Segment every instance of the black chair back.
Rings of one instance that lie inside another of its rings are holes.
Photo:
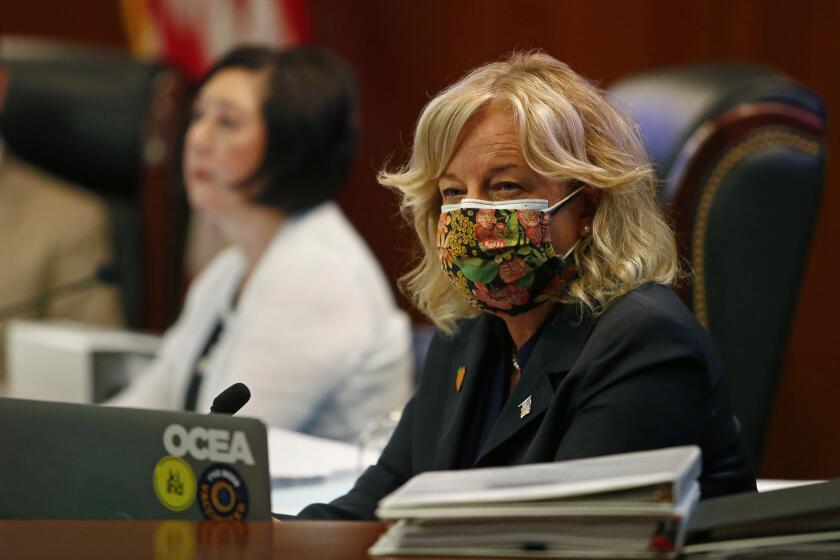
[[[181,135],[186,117],[187,87],[183,79],[169,67],[137,61],[125,53],[40,40],[4,38],[1,54],[10,82],[5,108],[0,118],[0,131],[12,152],[34,165],[98,193],[108,201],[112,216],[115,260],[127,319],[132,327],[165,328],[174,317],[180,302],[185,209],[178,171]]]
[[[692,270],[682,294],[713,340],[720,355],[735,413],[742,425],[744,441],[755,462],[760,461],[765,433],[775,396],[823,190],[825,167],[825,109],[819,97],[810,89],[769,68],[742,63],[725,62],[673,68],[636,75],[614,84],[608,91],[614,103],[636,119],[660,182],[659,197],[677,232],[681,254]]]

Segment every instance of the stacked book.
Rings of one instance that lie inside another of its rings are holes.
[[[552,557],[675,558],[683,543],[687,521],[699,498],[700,450],[693,446],[687,446],[552,463],[455,471],[440,471],[420,474],[380,502],[376,515],[392,524],[370,551],[374,555],[522,556]]]
[[[760,493],[749,493],[710,499],[699,504],[689,524],[685,551],[691,558],[840,558],[840,480],[825,482]]]

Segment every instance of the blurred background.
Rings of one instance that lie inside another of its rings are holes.
[[[143,123],[154,142],[145,142],[143,167],[126,176],[111,175],[110,199],[134,209],[123,210],[125,219],[138,221],[133,244],[138,262],[122,275],[137,275],[138,283],[132,289],[144,296],[125,312],[130,327],[160,332],[176,317],[185,285],[218,244],[188,216],[177,168],[179,141],[193,81],[211,59],[239,40],[289,44],[314,41],[337,51],[357,70],[362,90],[362,141],[353,175],[339,202],[380,260],[396,290],[396,279],[408,268],[414,249],[413,233],[401,222],[395,196],[376,185],[375,172],[388,161],[399,165],[409,152],[412,128],[423,105],[436,92],[473,67],[517,49],[542,48],[604,88],[627,75],[671,66],[705,61],[738,60],[770,66],[814,90],[828,107],[827,173],[823,197],[761,463],[757,465],[760,476],[775,478],[827,478],[840,476],[840,451],[835,433],[840,423],[840,296],[833,286],[840,276],[840,173],[831,157],[840,152],[840,129],[833,120],[840,108],[840,33],[840,0],[591,0],[587,2],[555,0],[363,0],[352,2],[333,0],[171,0],[33,0],[0,3],[0,52],[5,59],[32,47],[26,40],[47,40],[168,65],[165,72],[154,69],[154,119]],[[110,86],[149,79],[149,75],[114,71]],[[70,168],[70,178],[90,188],[99,179]],[[796,184],[790,185],[789,204],[797,205]],[[387,226],[369,217],[391,215]],[[401,304],[422,321],[403,297]]]

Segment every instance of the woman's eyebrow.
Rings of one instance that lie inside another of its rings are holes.
[[[521,165],[514,163],[505,163],[503,164],[496,165],[487,170],[488,175],[496,175],[504,171],[511,169],[516,169],[521,168]],[[438,180],[442,179],[446,179],[458,182],[461,182],[460,178],[456,175],[450,172],[446,172],[439,176]]]
[[[488,170],[491,175],[495,175],[507,170],[521,167],[515,163],[509,163],[507,164],[500,164],[493,167]]]
[[[438,182],[442,179],[446,179],[457,182],[461,182],[461,181],[455,174],[451,173],[444,173],[438,177]]]
[[[214,106],[220,109],[235,112],[242,111],[241,107],[237,104],[229,99],[216,97],[200,97],[196,101],[196,105],[200,104],[204,106]]]

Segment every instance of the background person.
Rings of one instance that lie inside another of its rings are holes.
[[[243,382],[251,389],[252,398],[239,414],[260,417],[270,425],[341,440],[353,440],[371,420],[402,405],[408,395],[411,375],[410,328],[407,316],[396,307],[384,275],[367,247],[333,201],[351,166],[357,140],[356,87],[351,70],[334,55],[320,48],[304,47],[278,51],[260,47],[238,48],[221,59],[201,81],[182,157],[189,205],[212,223],[234,244],[214,259],[192,284],[181,317],[165,336],[161,352],[147,373],[110,403],[115,405],[208,411],[214,397],[234,382]]]
[[[106,205],[95,195],[19,160],[7,149],[0,137],[0,260],[3,270],[0,274],[0,395],[4,394],[6,364],[5,347],[7,322],[15,318],[38,319],[65,319],[106,326],[121,326],[123,321],[118,288],[104,284],[85,281],[96,277],[99,270],[111,263],[110,226]],[[0,114],[2,114],[13,75],[0,64]],[[69,285],[79,285],[79,289],[70,289]]]
[[[755,490],[754,474],[743,450],[720,370],[707,335],[670,288],[679,273],[674,239],[656,204],[653,175],[632,122],[609,105],[602,94],[558,60],[537,51],[483,66],[439,94],[425,107],[416,128],[412,157],[404,169],[380,174],[380,182],[403,192],[403,207],[423,246],[422,262],[403,280],[418,307],[438,325],[419,387],[378,463],[367,470],[346,497],[303,509],[300,518],[373,519],[377,502],[419,472],[554,461],[690,444],[703,449],[702,497]]]

